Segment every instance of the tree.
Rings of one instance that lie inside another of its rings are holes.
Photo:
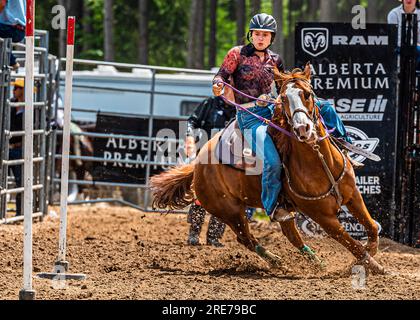
[[[196,51],[195,68],[200,69],[204,69],[204,58],[205,36],[205,21],[206,15],[205,13],[206,9],[206,5],[205,7],[206,1],[198,1],[197,14],[197,18],[198,18],[197,22],[195,35],[197,39],[195,42],[196,46],[195,51]]]
[[[371,23],[377,23],[378,21],[378,11],[377,0],[370,0],[368,1],[367,12],[367,21]]]
[[[209,35],[209,47],[208,60],[208,64],[210,68],[215,66],[216,64],[217,48],[217,8],[218,0],[210,0],[209,16],[210,20]]]
[[[251,16],[253,16],[259,13],[260,13],[261,9],[261,0],[251,0]]]
[[[245,23],[246,9],[246,5],[245,0],[237,0],[236,20],[237,22],[237,29],[236,33],[237,37],[237,44],[239,45],[244,43],[245,31]]]
[[[139,16],[139,23],[138,21],[139,29],[139,33],[138,56],[138,60],[140,64],[148,64],[148,55],[149,45],[148,22],[148,0],[138,0]]]
[[[335,16],[337,12],[337,1],[335,0],[320,0],[320,21],[323,22],[333,22]]]
[[[188,44],[187,67],[189,68],[193,68],[195,64],[196,54],[196,45],[197,39],[196,34],[195,32],[198,20],[199,0],[192,0],[191,2],[190,13],[189,25]]]
[[[284,57],[284,45],[283,22],[283,0],[272,0],[272,8],[273,16],[276,20],[277,22],[278,28],[275,41],[273,44],[273,48],[276,53],[280,54],[281,57]]]
[[[89,6],[87,1],[83,1],[83,33],[82,38],[84,35],[88,35],[93,33],[93,29],[92,25],[90,21],[90,16],[92,15],[92,11],[90,7]],[[83,52],[88,52],[91,48],[91,43],[87,40],[82,42],[82,46]]]
[[[114,0],[104,0],[104,53],[104,57],[106,61],[115,61],[114,40],[113,34],[114,28],[114,19],[113,8]]]
[[[308,11],[306,15],[305,14],[306,18],[305,20],[309,22],[311,21],[315,21],[317,19],[319,7],[319,0],[309,0],[308,7]]]

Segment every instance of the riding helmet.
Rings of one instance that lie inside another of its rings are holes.
[[[250,22],[249,31],[259,30],[264,31],[268,31],[274,33],[278,32],[277,31],[277,23],[273,16],[263,13],[255,15]]]

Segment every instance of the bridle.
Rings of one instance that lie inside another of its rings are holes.
[[[310,115],[307,109],[297,108],[290,117],[285,108],[282,108],[283,115],[285,116],[290,126],[293,127],[293,119],[296,114],[303,113],[311,120],[314,125],[314,129],[318,127],[318,120],[320,119],[323,126],[327,132],[326,136],[316,139],[316,138],[311,141],[303,141],[312,146],[312,148],[317,154],[321,162],[331,184],[332,185],[328,192],[318,196],[305,196],[300,194],[293,189],[289,172],[285,164],[283,164],[285,171],[288,184],[290,190],[297,198],[308,201],[318,201],[326,198],[331,195],[335,195],[339,209],[340,210],[343,200],[343,198],[339,189],[339,184],[346,174],[347,160],[343,153],[334,142],[331,138],[331,143],[336,147],[343,159],[343,170],[336,181],[325,160],[324,156],[320,151],[320,147],[319,142],[329,137],[329,132],[321,116],[316,112],[316,108],[315,104],[312,110],[312,115]],[[280,92],[284,92],[284,87],[292,83],[295,83],[302,80],[310,89],[310,94],[315,102],[316,97],[317,98],[313,90],[312,84],[306,79],[302,78],[292,78],[283,82],[281,88]]]
[[[314,105],[310,114],[308,109],[306,108],[299,107],[294,110],[290,116],[285,107],[284,106],[285,104],[283,100],[286,97],[281,93],[284,92],[284,88],[291,84],[295,84],[299,81],[304,82],[310,89],[309,94],[315,102],[316,96],[313,90],[312,84],[307,79],[303,78],[290,78],[292,79],[285,80],[282,84],[280,90],[282,101],[282,112],[283,116],[287,119],[287,123],[293,128],[294,126],[293,119],[297,114],[302,113],[313,123],[315,129],[318,127],[318,121],[320,118],[317,112],[316,106]],[[323,140],[330,136],[328,135],[335,130],[328,130],[322,120],[321,122],[327,133],[324,137],[318,138],[316,131],[315,132],[315,138],[311,140],[306,140],[302,141],[302,140],[298,138],[299,142],[304,142],[311,145],[318,142]]]

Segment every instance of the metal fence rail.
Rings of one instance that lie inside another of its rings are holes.
[[[213,71],[176,68],[172,68],[123,63],[105,62],[101,61],[74,59],[74,65],[95,67],[102,66],[110,66],[121,69],[145,69],[151,71],[150,90],[126,89],[107,87],[74,84],[74,88],[136,93],[149,95],[149,111],[147,115],[139,116],[148,120],[148,132],[147,136],[140,136],[113,134],[114,133],[107,134],[95,132],[83,133],[72,133],[73,136],[79,135],[89,137],[95,139],[107,139],[111,138],[120,139],[128,139],[144,141],[163,141],[167,142],[172,140],[166,139],[158,139],[153,135],[154,129],[154,120],[159,119],[186,120],[186,117],[173,118],[167,118],[155,115],[155,97],[159,95],[181,96],[206,99],[206,96],[188,93],[170,92],[165,92],[156,90],[156,77],[157,73],[172,73],[176,72],[184,74],[199,75],[214,75]],[[87,157],[72,155],[69,159],[76,160],[98,162],[114,162],[120,164],[127,164],[144,166],[145,174],[145,184],[118,183],[99,181],[89,181],[72,179],[68,182],[71,184],[98,186],[133,188],[139,188],[144,190],[143,205],[139,206],[133,203],[133,206],[144,211],[150,211],[151,197],[149,191],[149,180],[151,176],[151,167],[159,165],[177,165],[177,163],[167,162],[163,163],[154,161],[150,161],[152,153],[152,144],[148,142],[147,151],[147,157],[148,161],[141,161],[114,159],[108,159],[96,157]],[[77,112],[97,113],[97,110],[93,110],[80,109],[76,107],[71,110]],[[57,190],[60,180],[57,176],[53,180],[53,190]],[[58,131],[54,133],[56,139],[62,133]],[[79,204],[85,202],[81,201],[71,202],[68,204]],[[56,154],[54,159],[60,159],[62,155]],[[124,112],[118,114],[124,117]],[[62,58],[60,62],[66,62]],[[109,198],[103,201],[108,202]],[[96,202],[101,201],[98,198]]]

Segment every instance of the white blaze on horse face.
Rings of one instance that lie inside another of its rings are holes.
[[[294,87],[293,83],[287,84],[286,96],[288,97],[291,115],[292,117],[293,128],[298,138],[302,141],[311,138],[313,131],[313,123],[307,115],[309,111],[302,102],[300,94],[302,90]],[[297,112],[300,110],[305,112]]]

